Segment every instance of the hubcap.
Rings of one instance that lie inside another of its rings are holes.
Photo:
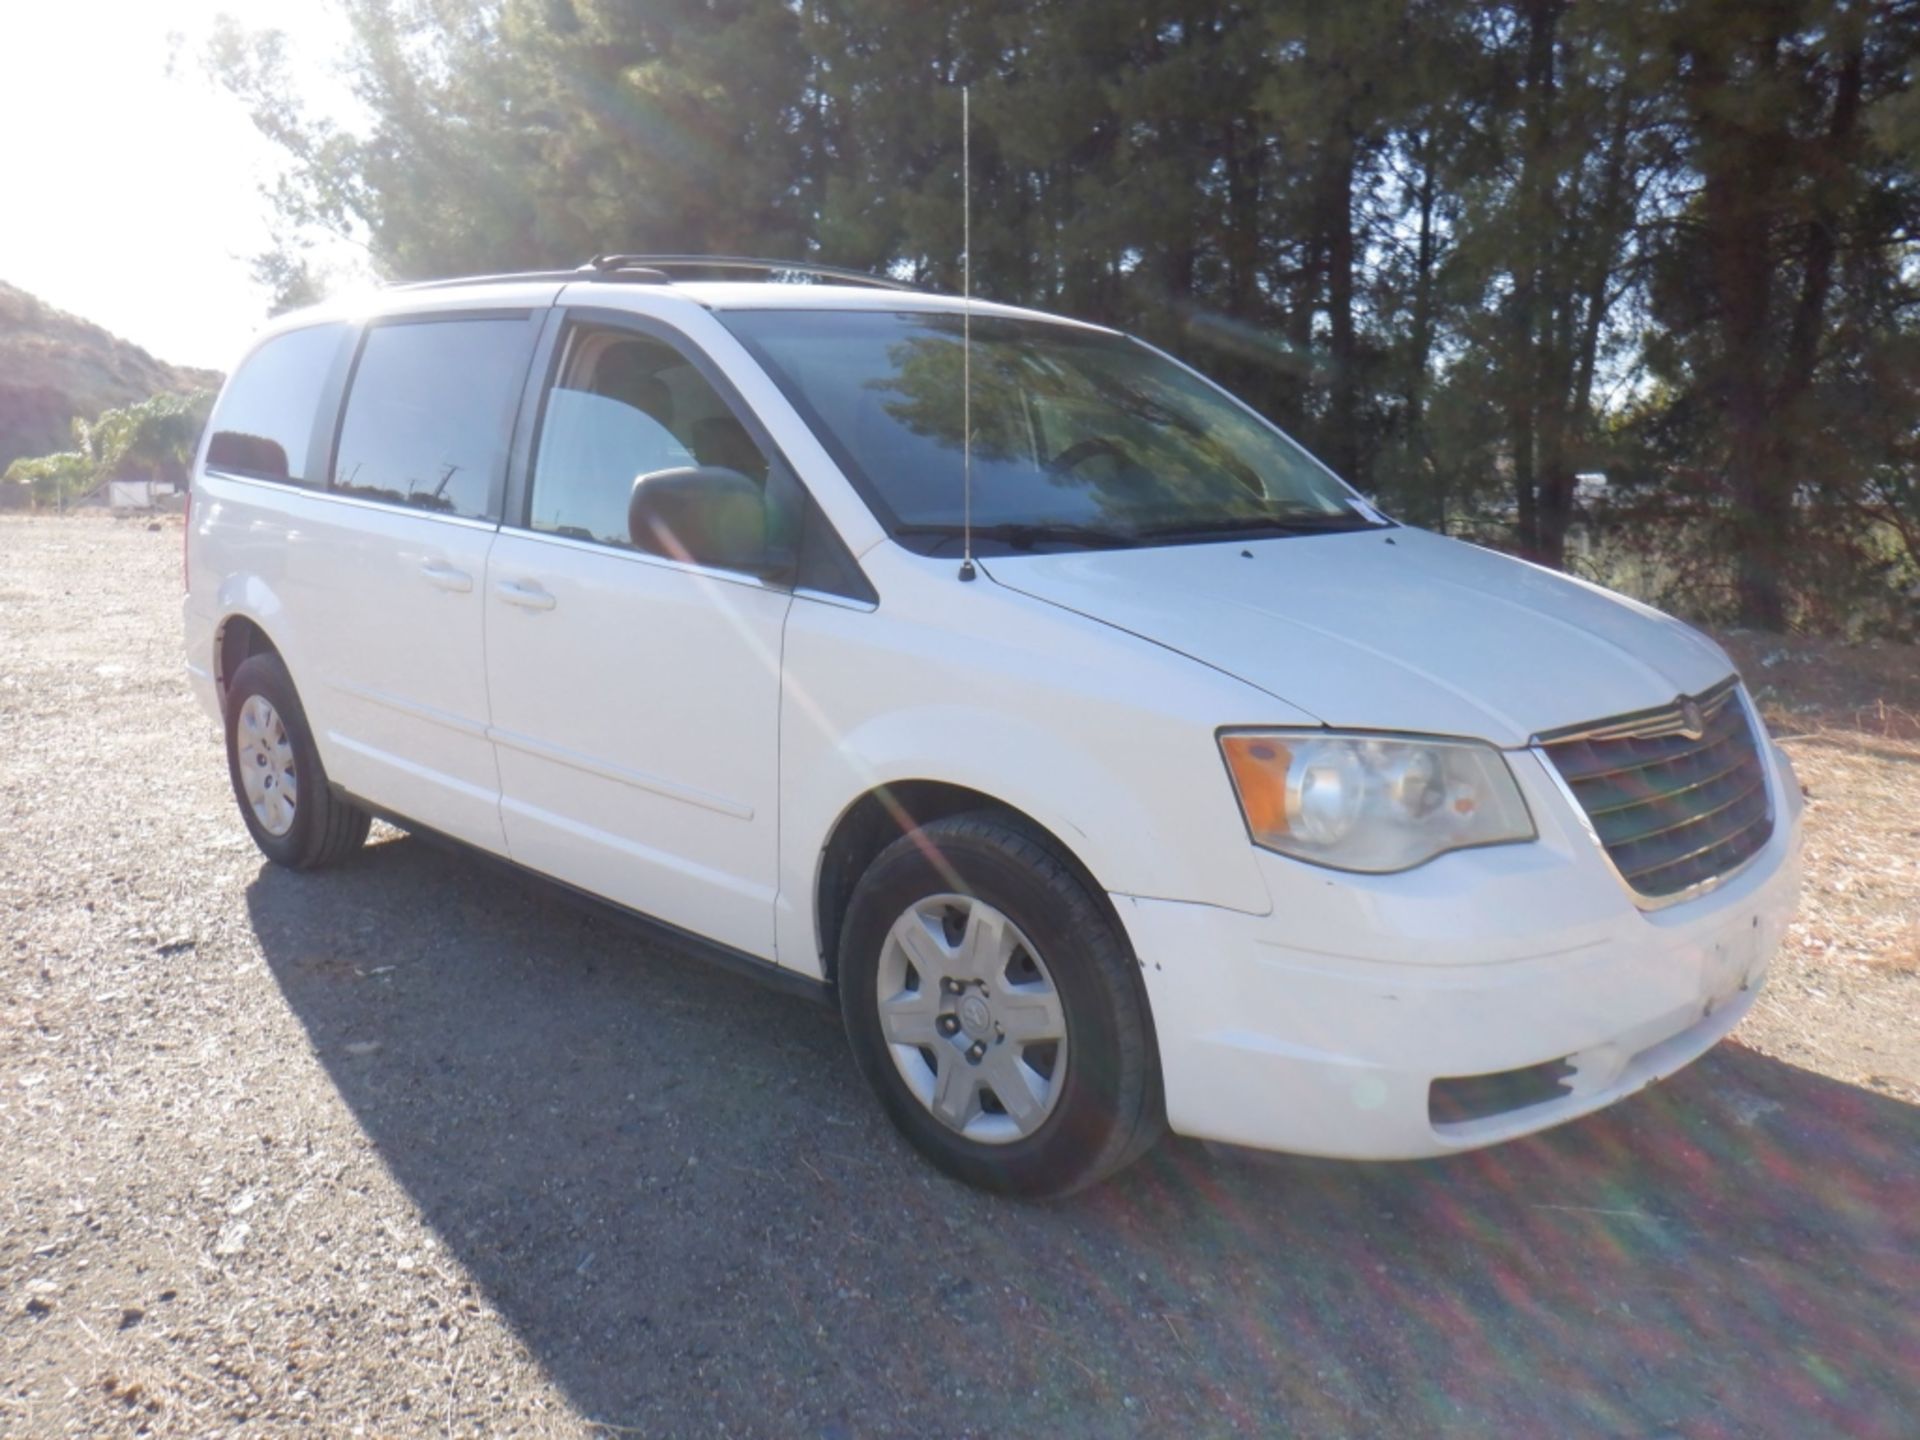
[[[236,729],[236,749],[240,776],[248,804],[261,827],[275,837],[287,834],[294,822],[298,797],[293,750],[282,719],[268,700],[257,694],[248,697],[241,707]]]
[[[1024,934],[1002,911],[976,898],[946,893],[919,901],[900,916],[886,938],[875,982],[880,1025],[894,1063],[910,1091],[940,1122],[968,1139],[1003,1145],[1035,1133],[1057,1105],[1067,1073],[1068,1045],[1063,1006],[1047,966]]]

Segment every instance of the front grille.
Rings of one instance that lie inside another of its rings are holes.
[[[1619,873],[1636,893],[1651,899],[1664,899],[1731,872],[1759,851],[1771,836],[1773,824],[1761,752],[1734,680],[1702,695],[1651,711],[1541,737],[1540,743],[1583,808]]]

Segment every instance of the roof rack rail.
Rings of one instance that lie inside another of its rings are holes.
[[[448,277],[428,280],[386,282],[381,289],[414,291],[517,282],[557,282],[576,281],[581,277],[578,269],[510,272]]]
[[[756,272],[763,275],[792,274],[911,293],[919,288],[909,283],[863,271],[802,261],[732,256],[603,254],[573,269],[497,273],[408,282],[391,282],[382,288],[410,291],[515,282],[567,282],[588,278],[644,284],[672,284],[672,272],[702,270]]]
[[[736,256],[609,254],[595,257],[579,269],[611,279],[616,278],[655,283],[669,282],[672,270],[708,270],[757,272],[763,275],[791,274],[900,291],[915,291],[913,284],[863,271],[805,261]]]

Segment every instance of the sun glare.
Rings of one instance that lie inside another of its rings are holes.
[[[328,103],[330,57],[342,40],[338,18],[321,6],[285,6],[269,0],[77,0],[58,6],[9,6],[0,22],[0,178],[15,207],[0,232],[0,279],[140,344],[164,360],[224,369],[265,314],[267,295],[250,277],[249,260],[270,245],[269,210],[260,190],[274,179],[278,159],[235,100],[219,91],[204,73],[200,56],[218,14],[225,12],[251,28],[286,29],[296,71],[319,104]]]

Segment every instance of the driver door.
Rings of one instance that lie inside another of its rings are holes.
[[[781,635],[792,594],[783,581],[740,569],[646,553],[628,535],[629,502],[637,476],[699,465],[737,471],[762,489],[781,472],[697,350],[658,325],[570,320],[559,339],[517,515],[511,510],[487,559],[486,671],[506,842],[513,859],[554,878],[758,957],[772,960],[777,869],[778,739]]]

